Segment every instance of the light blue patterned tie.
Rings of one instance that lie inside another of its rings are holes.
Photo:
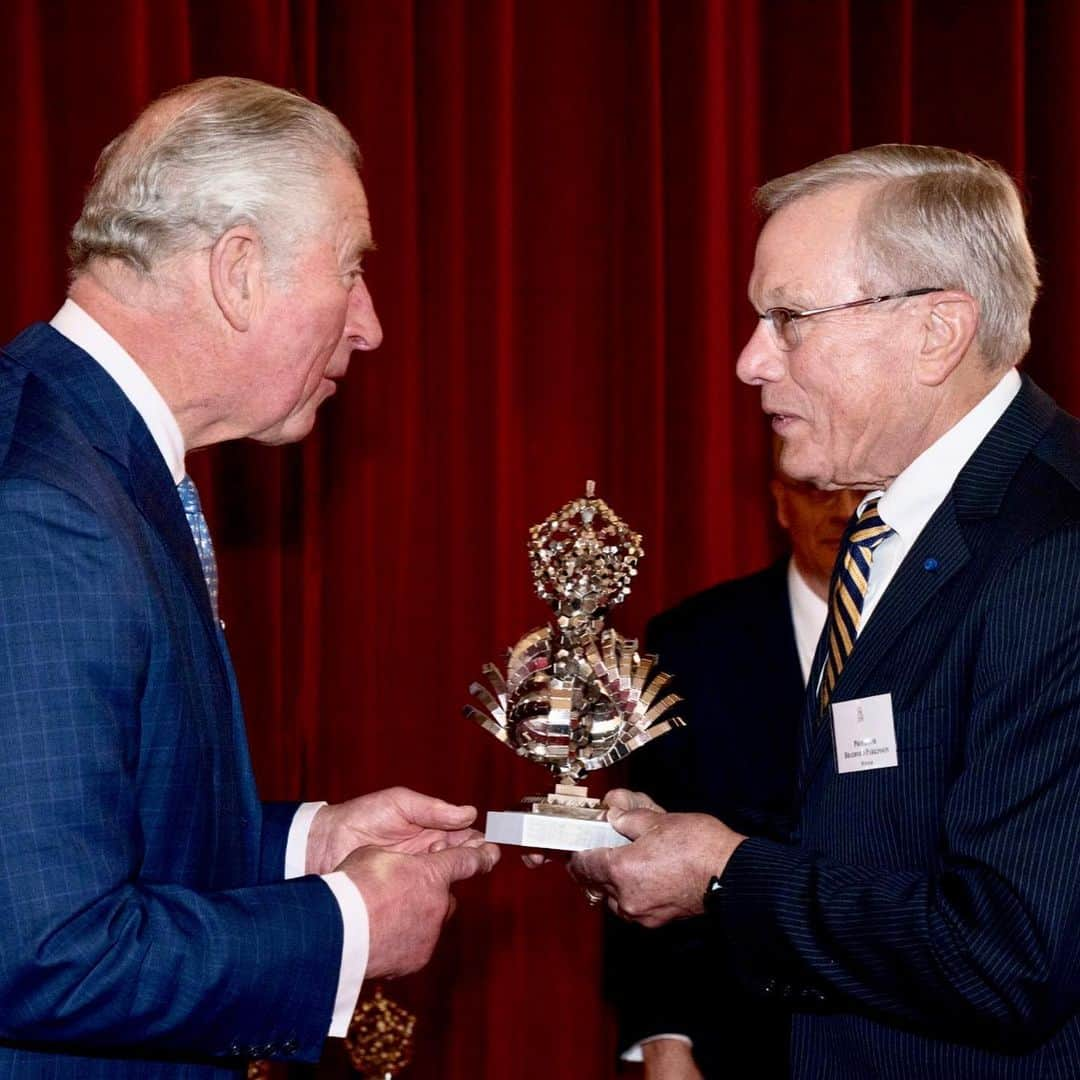
[[[185,475],[177,487],[183,507],[195,544],[206,583],[214,618],[218,621],[218,575],[215,555],[207,524],[196,487],[190,476]]]

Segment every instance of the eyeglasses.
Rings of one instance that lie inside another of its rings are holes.
[[[784,351],[791,351],[800,344],[798,325],[799,321],[810,317],[851,308],[873,305],[889,300],[919,296],[943,290],[940,286],[910,290],[900,293],[876,296],[804,311],[796,311],[782,307],[772,307],[760,314],[759,318],[767,322],[778,348]]]

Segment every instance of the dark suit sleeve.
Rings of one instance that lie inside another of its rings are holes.
[[[697,927],[680,922],[653,932],[609,918],[606,923],[606,992],[616,1005],[620,1054],[645,1038],[661,1034],[682,1034],[692,1039],[700,1024],[698,980],[704,964]],[[695,802],[693,793],[684,789],[691,773],[685,760],[688,744],[684,729],[668,733],[629,759],[628,782],[632,788],[646,792],[665,806],[671,805],[672,788],[683,785],[683,797]],[[648,652],[665,653],[664,619],[653,619],[647,628],[645,645]]]
[[[710,966],[707,947],[708,925],[701,919],[679,921],[652,931],[608,916],[605,939],[605,981],[607,994],[617,1007],[619,1053],[649,1037],[665,1034],[680,1034],[689,1038],[700,1051],[704,1026],[714,1028],[723,1021],[717,1006],[715,980],[724,981]],[[655,754],[644,756],[629,775],[631,786],[661,799],[671,777],[687,775],[673,761],[671,746],[661,768]]]
[[[1080,1005],[1080,889],[1077,884],[1080,853],[1080,531],[1073,526],[1043,538],[971,598],[979,610],[977,641],[967,721],[946,730],[962,730],[959,771],[944,800],[938,865],[899,872],[874,867],[873,829],[868,826],[866,860],[855,866],[760,839],[750,839],[738,848],[724,875],[717,924],[746,969],[766,991],[782,985],[805,1003],[847,1007],[960,1040],[1019,1049],[1041,1041]],[[908,805],[916,815],[927,795],[917,754],[907,761]]]
[[[761,832],[775,802],[790,803],[794,762],[773,743],[777,736],[793,738],[803,690],[790,622],[785,565],[715,588],[649,621],[645,649],[659,655],[660,667],[676,676],[672,688],[687,698],[679,709],[689,726],[661,737],[629,758],[629,785],[650,795],[671,811],[706,811],[730,820],[737,804],[742,828]],[[750,995],[731,968],[731,963],[708,920],[699,917],[651,930],[610,919],[607,924],[606,988],[618,1011],[620,1052],[650,1036],[681,1033],[691,1040],[696,1061],[706,1076],[730,1072],[732,1053],[754,1053],[759,1077],[786,1076],[786,1016]],[[769,668],[744,662],[746,655],[783,657],[770,681]],[[732,784],[732,772],[739,774],[740,784]]]
[[[707,928],[703,919],[676,922],[651,931],[610,917],[606,921],[606,992],[617,1005],[618,1047],[620,1054],[645,1039],[664,1034],[681,1034],[690,1039],[698,1053],[702,1048],[702,1037],[707,1028],[712,1035],[725,1024],[721,1000],[725,988],[723,974],[709,966]]]
[[[330,1023],[343,932],[337,903],[319,878],[208,893],[140,877],[140,820],[135,779],[139,756],[161,751],[143,741],[137,720],[149,659],[147,588],[97,514],[74,497],[35,484],[7,481],[0,495],[0,702],[4,744],[0,756],[0,913],[5,930],[0,959],[0,1039],[106,1047],[140,1046],[214,1055],[293,1047],[301,1057],[317,1057]]]

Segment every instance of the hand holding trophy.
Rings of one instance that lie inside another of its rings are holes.
[[[607,823],[602,805],[577,784],[590,771],[613,764],[660,735],[685,724],[679,717],[666,715],[681,699],[674,693],[663,694],[671,677],[656,669],[656,656],[638,654],[638,643],[603,625],[607,611],[626,598],[643,552],[640,535],[630,530],[595,493],[593,481],[588,481],[585,498],[574,500],[530,530],[529,552],[536,592],[555,609],[556,621],[525,634],[510,650],[505,679],[494,664],[483,665],[490,687],[477,682],[469,687],[477,705],[466,705],[463,712],[519,754],[549,767],[557,781],[554,793],[525,797],[522,811],[488,813],[485,838],[494,842],[570,851],[628,843]]]

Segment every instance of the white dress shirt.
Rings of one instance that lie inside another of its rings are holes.
[[[162,455],[176,484],[185,476],[185,447],[182,433],[168,405],[150,379],[125,349],[95,320],[69,298],[51,321],[52,327],[90,355],[114,380],[142,418]],[[344,871],[322,875],[341,909],[344,931],[338,988],[329,1036],[343,1037],[346,1033],[363,980],[369,951],[369,929],[367,908],[360,893]],[[296,812],[288,834],[283,874],[285,878],[300,877],[305,871],[307,841],[312,821],[322,802],[302,804]]]
[[[151,380],[121,345],[75,302],[68,299],[50,322],[52,327],[90,355],[114,380],[142,418],[162,455],[176,484],[180,483],[185,474],[185,446],[181,431],[169,407]]]
[[[894,530],[874,550],[858,633],[862,632],[905,557],[929,520],[944,501],[963,467],[1003,414],[1021,387],[1021,379],[1015,368],[1010,368],[991,391],[956,424],[912,462],[883,492],[870,492],[860,504],[859,513],[873,495],[881,495],[878,511],[883,521]]]

